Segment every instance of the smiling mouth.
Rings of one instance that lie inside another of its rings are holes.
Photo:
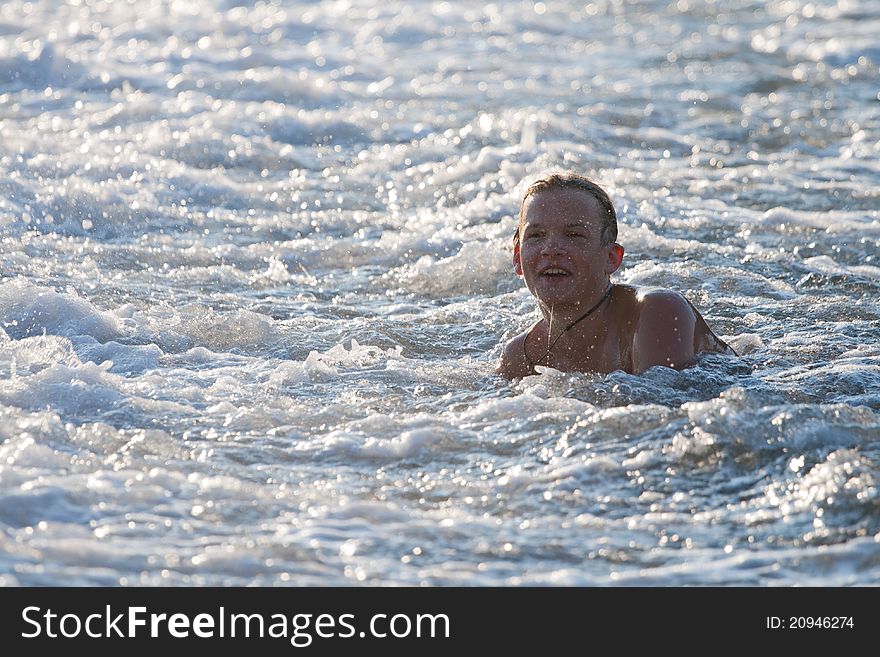
[[[540,276],[553,277],[561,277],[568,276],[569,272],[560,268],[549,268],[541,272]]]

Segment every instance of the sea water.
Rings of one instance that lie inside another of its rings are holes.
[[[624,0],[452,2],[343,0],[320,2],[8,0],[0,8],[0,585],[880,585],[880,94],[880,1]],[[684,371],[654,368],[643,376],[545,373],[509,383],[493,373],[504,343],[540,317],[511,264],[511,240],[523,187],[546,171],[572,169],[605,184],[618,209],[626,259],[614,281],[683,291],[740,357],[711,355]]]

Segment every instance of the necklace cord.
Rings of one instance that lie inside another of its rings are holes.
[[[527,353],[526,346],[528,335],[523,341],[523,352],[526,360],[532,369],[550,356],[552,349],[562,336],[579,323],[587,318],[599,308],[608,298],[612,291],[613,287],[610,283],[602,297],[588,310],[582,315],[566,326],[556,337],[548,347],[546,352],[541,358],[536,361],[532,362]],[[550,333],[548,328],[548,339]]]

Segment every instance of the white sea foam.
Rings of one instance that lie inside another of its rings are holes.
[[[68,337],[86,335],[104,342],[122,335],[122,328],[111,313],[99,310],[91,303],[75,294],[59,293],[52,289],[34,285],[21,278],[0,284],[0,321],[9,337],[22,338],[46,333]]]

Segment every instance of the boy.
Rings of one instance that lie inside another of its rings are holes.
[[[620,267],[625,250],[618,242],[616,213],[606,191],[588,179],[574,174],[553,174],[532,184],[525,192],[520,209],[518,229],[514,237],[513,267],[537,301],[544,318],[506,345],[497,373],[511,379],[536,374],[535,365],[547,366],[563,371],[607,373],[616,370],[639,374],[656,364],[681,369],[691,364],[700,352],[735,353],[727,344],[713,334],[697,310],[680,293],[662,289],[641,291],[629,286],[612,284],[609,277]]]

